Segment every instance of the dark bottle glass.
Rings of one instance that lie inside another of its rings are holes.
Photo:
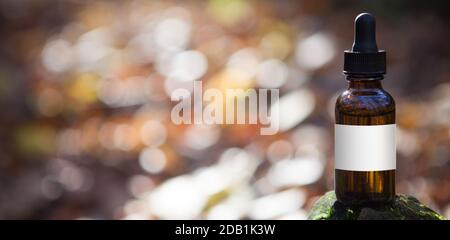
[[[336,103],[335,114],[336,124],[349,125],[362,125],[366,126],[395,124],[395,103],[391,95],[382,88],[381,80],[383,79],[383,75],[374,76],[370,77],[366,76],[351,76],[347,76],[348,84],[348,89],[339,96]],[[352,171],[335,169],[335,190],[338,201],[350,205],[357,205],[375,203],[383,203],[392,201],[395,196],[395,169],[391,170],[377,171]]]
[[[395,151],[395,104],[393,98],[382,87],[381,82],[386,71],[386,54],[384,50],[379,50],[376,42],[375,31],[375,19],[370,13],[362,13],[355,18],[355,36],[352,49],[344,52],[344,74],[347,75],[348,87],[337,99],[335,110],[335,190],[338,201],[350,205],[357,205],[375,203],[384,203],[392,201],[395,196],[395,170],[396,166]]]

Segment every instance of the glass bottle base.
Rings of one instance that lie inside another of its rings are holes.
[[[395,197],[395,170],[377,171],[350,171],[335,169],[335,192],[338,201],[346,205],[373,205],[391,203]]]

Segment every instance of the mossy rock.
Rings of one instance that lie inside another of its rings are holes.
[[[349,207],[337,201],[334,191],[328,192],[315,202],[308,219],[313,220],[446,220],[443,216],[437,213],[418,201],[416,198],[405,195],[397,195],[393,203],[380,206],[371,206]]]

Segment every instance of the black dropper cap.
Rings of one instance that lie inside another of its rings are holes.
[[[344,74],[349,75],[353,75],[374,76],[384,74],[386,73],[386,54],[384,50],[378,50],[376,39],[375,20],[374,16],[369,13],[360,13],[355,20],[355,27],[354,40],[352,49],[344,52]]]

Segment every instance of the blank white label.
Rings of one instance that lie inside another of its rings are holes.
[[[363,126],[359,125],[347,125],[335,124],[335,168],[340,170],[361,171],[379,171],[396,169],[396,155],[395,136],[396,124]]]

